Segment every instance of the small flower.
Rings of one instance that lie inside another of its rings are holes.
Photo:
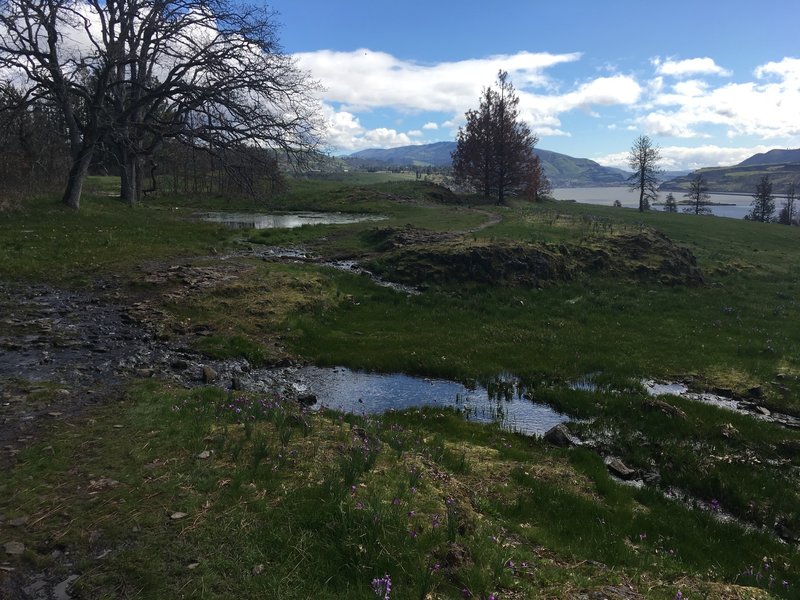
[[[372,580],[372,588],[376,595],[383,600],[390,600],[392,585],[390,575],[386,574],[381,578],[376,578]]]
[[[407,514],[408,518],[413,518],[415,515],[416,514],[414,510],[409,510]]]
[[[465,587],[461,591],[462,598],[468,599],[474,597],[469,589]]]
[[[674,598],[674,600],[682,600],[685,598],[680,590],[678,590]]]
[[[782,583],[783,588],[787,590],[788,590],[789,586],[789,582],[787,580],[783,580]]]
[[[358,510],[362,510],[363,508],[363,503],[359,501],[355,504],[355,508]]]
[[[398,497],[394,497],[392,501],[392,504],[396,506],[400,504],[401,502],[399,498]]]
[[[711,504],[710,502],[710,507],[713,512],[719,512],[721,507],[720,506],[720,502],[716,499],[712,499]]]
[[[643,541],[648,538],[647,537],[646,532],[645,534],[644,532],[639,534],[640,541]]]
[[[412,539],[416,539],[418,535],[418,533],[414,530],[413,530],[409,532],[409,534]]]
[[[498,597],[496,593],[492,592],[493,593],[490,593],[487,599],[488,600],[498,600],[499,597]]]

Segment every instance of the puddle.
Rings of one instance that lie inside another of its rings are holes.
[[[568,416],[557,412],[547,405],[535,403],[515,393],[508,398],[507,389],[517,389],[513,381],[502,380],[486,387],[479,385],[468,387],[460,383],[446,380],[415,377],[403,374],[383,374],[359,372],[343,368],[304,367],[285,371],[284,375],[299,394],[313,393],[318,399],[317,405],[352,413],[378,414],[386,411],[428,406],[439,407],[451,407],[461,411],[467,419],[482,422],[497,422],[507,429],[529,435],[542,435],[555,425],[569,420]]]
[[[194,214],[194,218],[202,221],[218,223],[234,229],[249,229],[296,228],[307,225],[346,224],[385,220],[384,216],[365,214],[320,212],[309,212],[286,214],[245,213],[212,212]]]
[[[647,393],[652,396],[667,395],[673,395],[701,402],[770,422],[794,429],[800,429],[800,419],[793,416],[769,411],[753,402],[742,401],[711,393],[691,392],[686,384],[678,382],[660,382],[653,380],[642,380],[643,384]]]
[[[391,289],[397,292],[409,295],[418,295],[422,291],[414,287],[388,281],[377,276],[370,271],[360,266],[356,261],[350,260],[337,261],[322,263],[327,266],[339,270],[366,276],[370,278],[377,285]]]

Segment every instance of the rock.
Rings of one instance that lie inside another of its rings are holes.
[[[242,381],[239,377],[233,377],[231,381],[231,389],[233,390],[240,391],[244,389],[244,387]]]
[[[614,458],[606,459],[606,464],[609,471],[613,475],[625,480],[631,479],[636,475],[636,470],[632,469],[623,463],[620,459]]]
[[[11,555],[17,556],[23,554],[25,550],[25,546],[23,543],[16,541],[11,541],[4,544],[4,550],[6,554]]]
[[[686,419],[687,417],[684,411],[679,408],[659,399],[650,399],[645,402],[645,407],[655,410],[659,410],[668,416]]]
[[[189,366],[187,361],[180,359],[171,362],[171,368],[175,370],[184,370],[188,368]]]
[[[661,477],[659,471],[649,471],[644,473],[642,477],[645,483],[649,485],[656,485],[660,481]]]
[[[179,520],[184,518],[188,516],[188,513],[178,511],[171,514],[170,517],[173,520]]]
[[[301,405],[306,406],[312,406],[317,403],[318,399],[316,395],[312,393],[304,394],[298,396],[297,400]]]
[[[68,592],[72,585],[79,577],[78,575],[72,575],[54,587],[52,594],[53,600],[71,600],[72,596]]]
[[[146,378],[152,378],[154,375],[154,370],[149,368],[140,368],[136,369],[135,373],[137,377]]]
[[[217,381],[218,375],[216,371],[209,366],[202,366],[202,381],[207,384],[211,384]]]
[[[252,574],[254,577],[263,574],[265,567],[263,564],[259,564],[254,566],[252,570]]]
[[[769,416],[771,415],[771,411],[770,411],[766,408],[762,406],[756,406],[755,409],[756,412],[764,416]]]
[[[208,450],[204,450],[197,455],[197,458],[203,460],[210,458],[211,454]]]
[[[569,447],[581,445],[581,441],[571,433],[569,429],[562,423],[553,427],[546,432],[543,437],[544,440],[553,445],[559,447]]]
[[[13,527],[20,527],[26,525],[28,522],[28,516],[22,516],[17,518],[9,520],[7,524]]]
[[[763,390],[762,386],[755,386],[751,388],[746,392],[749,398],[756,399],[763,399]]]

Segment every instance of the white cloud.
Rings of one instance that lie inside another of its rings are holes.
[[[643,90],[633,77],[621,74],[596,78],[579,83],[574,89],[559,93],[545,73],[546,69],[579,60],[581,53],[554,54],[522,52],[512,55],[499,55],[486,58],[425,65],[399,59],[386,53],[362,49],[354,52],[336,52],[327,50],[297,54],[298,65],[320,81],[324,89],[321,95],[325,102],[339,105],[341,110],[351,114],[386,107],[405,112],[439,112],[451,117],[439,125],[432,121],[425,124],[422,130],[450,129],[452,134],[463,121],[463,113],[476,105],[483,88],[493,83],[499,70],[507,70],[518,92],[520,115],[539,136],[559,136],[570,135],[562,127],[559,115],[577,109],[593,114],[591,106],[632,105],[639,99]]]
[[[670,58],[662,61],[659,56],[651,61],[655,67],[657,75],[664,75],[679,78],[698,75],[714,75],[728,77],[732,75],[730,71],[716,64],[714,60],[708,57],[687,59],[683,60],[674,60]]]
[[[331,106],[323,104],[323,113],[327,126],[327,142],[331,149],[343,152],[352,152],[368,148],[388,148],[409,145],[416,143],[412,138],[421,136],[422,132],[417,130],[404,133],[388,128],[366,129],[355,115],[350,112],[342,110],[336,111]]]
[[[402,110],[415,111],[462,112],[474,104],[482,89],[494,81],[499,70],[506,70],[518,88],[544,87],[549,81],[544,74],[545,69],[564,63],[574,62],[580,58],[580,53],[558,54],[521,52],[513,55],[497,55],[482,59],[473,59],[427,65],[399,59],[387,53],[361,49],[350,52],[339,52],[327,50],[295,54],[299,67],[310,72],[314,78],[319,79],[325,89],[323,100],[343,104],[350,110],[361,110],[389,106]]]
[[[653,95],[643,107],[648,112],[640,116],[636,121],[648,133],[655,135],[668,135],[680,137],[695,137],[701,135],[701,128],[708,125],[721,127],[729,138],[744,136],[754,136],[764,139],[794,138],[800,136],[800,121],[797,117],[800,112],[800,59],[786,58],[779,62],[771,62],[759,67],[754,71],[758,81],[730,83],[712,89],[706,82],[694,80],[679,82],[668,92],[662,91]]]
[[[746,147],[723,147],[715,145],[705,145],[694,147],[670,146],[659,148],[662,159],[660,165],[663,170],[692,170],[712,166],[729,166],[737,164],[754,154],[768,151],[773,147],[761,145]],[[628,151],[612,153],[592,159],[601,164],[601,165],[629,170],[628,163]]]

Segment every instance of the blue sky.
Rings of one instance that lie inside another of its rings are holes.
[[[281,45],[325,88],[319,95],[328,124],[328,144],[333,153],[347,153],[369,147],[386,147],[453,139],[466,110],[477,105],[482,87],[492,84],[498,69],[507,70],[520,95],[522,115],[540,138],[539,147],[622,167],[633,137],[646,132],[661,146],[665,168],[676,169],[735,163],[756,152],[778,147],[800,147],[800,7],[798,0],[729,1],[679,0],[661,4],[647,1],[510,0],[445,2],[408,0],[404,2],[368,1],[273,0],[269,5],[279,13]]]

